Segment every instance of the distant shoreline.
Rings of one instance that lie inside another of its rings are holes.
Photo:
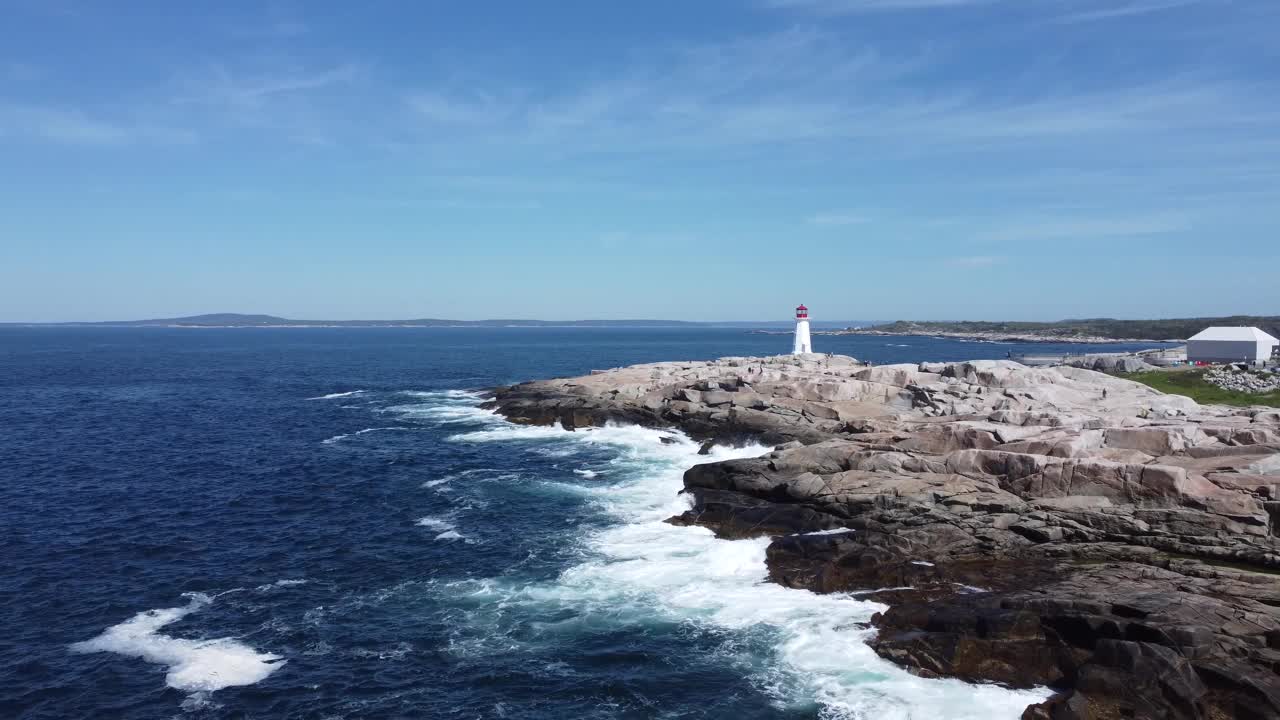
[[[976,342],[982,342],[1054,344],[1176,344],[1186,342],[1180,339],[1114,338],[1095,336],[1056,336],[1036,334],[1002,333],[971,333],[940,331],[935,332],[917,331],[889,331],[865,329],[817,332],[813,334],[834,335],[858,335],[892,337],[928,337]]]
[[[790,320],[715,321],[672,320],[659,318],[543,320],[535,319],[501,318],[470,320],[423,317],[394,320],[372,319],[338,320],[314,319],[294,319],[266,314],[215,313],[201,315],[123,320],[44,322],[0,322],[0,327],[102,327],[125,328],[149,327],[156,328],[474,328],[478,327],[499,328],[726,328],[746,330],[769,328],[790,328]],[[867,326],[875,323],[855,320],[837,320],[824,323],[827,329]]]
[[[892,323],[854,326],[837,331],[842,334],[858,334],[888,336],[929,336],[959,340],[1000,342],[1113,344],[1120,343],[1180,343],[1209,327],[1257,327],[1267,332],[1280,331],[1280,316],[1233,315],[1235,316],[1136,320],[1101,318],[1072,319],[1048,322],[1033,321],[921,321],[899,320]]]
[[[748,333],[779,334],[791,334],[792,330],[770,329],[744,329],[741,325],[699,324],[673,324],[669,325],[629,324],[458,324],[454,325],[420,324],[326,324],[316,323],[294,324],[164,324],[142,323],[70,323],[0,323],[0,328],[34,328],[57,329],[62,328],[145,329],[683,329],[687,330],[710,329],[738,330]],[[815,331],[815,334],[834,334],[830,331]]]
[[[812,330],[811,335],[828,336],[843,336],[854,335],[888,337],[909,337],[943,339],[967,342],[1042,344],[1178,344],[1186,341],[1173,339],[1158,340],[1133,338],[1109,338],[1097,336],[1082,336],[1068,337],[1031,334],[939,332],[915,331],[886,331],[871,329],[837,329],[835,330]],[[782,335],[793,335],[793,330],[748,330],[747,334]]]

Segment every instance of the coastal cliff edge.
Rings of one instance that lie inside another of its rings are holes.
[[[1004,360],[869,367],[845,356],[803,355],[640,365],[498,389],[490,406],[513,422],[581,428],[616,422],[676,428],[707,442],[759,441],[777,446],[763,457],[697,465],[683,478],[693,508],[669,522],[702,525],[727,538],[769,536],[769,577],[778,584],[821,592],[868,592],[891,608],[873,618],[876,653],[921,675],[1057,689],[1051,700],[1028,708],[1022,717],[1051,720],[1110,718],[1280,718],[1280,410],[1211,406],[1078,367],[1029,368]]]

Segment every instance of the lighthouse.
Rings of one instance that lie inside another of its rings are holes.
[[[796,308],[796,324],[794,338],[794,345],[793,354],[801,354],[812,353],[808,308],[802,304]]]

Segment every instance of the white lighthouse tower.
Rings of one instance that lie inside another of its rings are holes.
[[[794,343],[793,354],[801,354],[812,353],[808,308],[802,304],[796,308],[796,325],[794,337]]]

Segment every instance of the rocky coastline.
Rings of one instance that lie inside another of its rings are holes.
[[[1280,410],[1208,406],[1094,371],[1072,367],[1030,368],[1005,360],[869,367],[843,356],[808,355],[640,365],[498,389],[490,406],[513,422],[583,428],[614,421],[677,428],[708,443],[753,441],[776,445],[763,457],[697,465],[684,475],[693,508],[669,522],[702,525],[727,538],[769,536],[769,577],[779,584],[821,592],[861,592],[890,606],[873,619],[875,652],[924,676],[1054,688],[1054,698],[1026,709],[1024,719],[1154,718],[1280,718]]]

